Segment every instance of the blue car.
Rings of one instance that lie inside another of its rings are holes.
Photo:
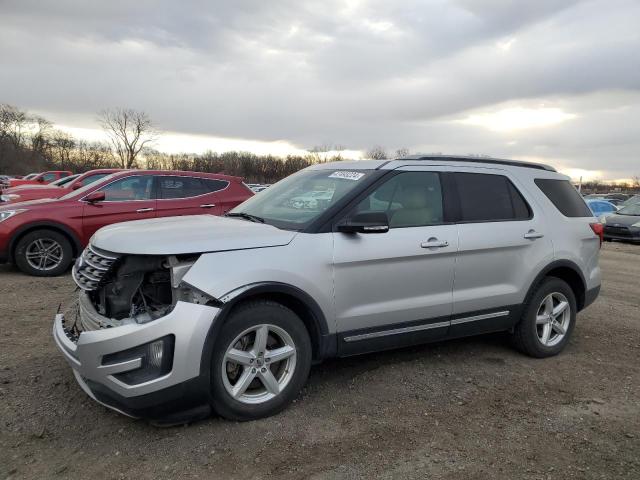
[[[594,215],[594,216],[599,218],[609,216],[617,211],[617,207],[611,203],[607,201],[598,199],[586,199],[585,201]]]

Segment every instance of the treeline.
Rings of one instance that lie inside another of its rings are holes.
[[[234,151],[222,153],[208,152],[201,154],[165,154],[149,148],[142,149],[137,157],[124,159],[120,153],[128,146],[104,142],[87,142],[54,128],[51,122],[10,105],[0,104],[0,174],[10,174],[23,175],[34,171],[55,170],[70,170],[76,173],[81,173],[91,169],[127,167],[138,168],[199,171],[239,176],[251,183],[272,183],[314,163],[343,160],[340,155],[327,156],[321,152],[311,152],[307,155],[279,157]],[[142,113],[123,110],[106,112],[111,115],[129,115]],[[108,137],[111,132],[105,128]]]

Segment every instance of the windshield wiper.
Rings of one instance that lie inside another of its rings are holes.
[[[225,214],[226,217],[236,217],[243,218],[250,221],[258,223],[263,223],[266,221],[261,217],[243,212],[230,212]]]

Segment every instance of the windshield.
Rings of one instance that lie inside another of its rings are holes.
[[[303,170],[284,179],[249,199],[231,211],[228,215],[245,214],[262,219],[267,223],[283,229],[292,230],[301,230],[308,226],[324,212],[357,186],[370,174],[370,170],[347,171],[343,170]]]
[[[622,203],[621,205],[624,206],[634,205],[640,203],[640,195],[635,195],[631,197],[623,202]]]
[[[95,187],[95,183],[90,183],[78,189],[72,191],[59,198],[66,199],[73,198],[77,196],[83,196],[87,191],[92,189]],[[107,182],[117,174],[115,173],[104,177],[101,180],[103,184]]]
[[[636,204],[632,205],[629,205],[622,208],[618,211],[617,210],[617,214],[621,215],[625,215],[640,216],[640,204]]]
[[[61,186],[71,181],[79,176],[79,174],[75,174],[75,175],[68,176],[60,179],[51,183],[50,185],[59,186]]]

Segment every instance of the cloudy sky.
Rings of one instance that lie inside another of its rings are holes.
[[[473,153],[545,161],[571,174],[617,179],[640,175],[640,0],[472,0],[228,1],[148,1],[0,0],[0,100],[44,115],[58,125],[90,138],[96,136],[96,112],[107,107],[124,106],[147,111],[164,133],[158,149],[192,151],[238,149],[282,153],[326,145],[339,145],[358,152],[379,144],[391,151],[404,146],[414,152]]]

